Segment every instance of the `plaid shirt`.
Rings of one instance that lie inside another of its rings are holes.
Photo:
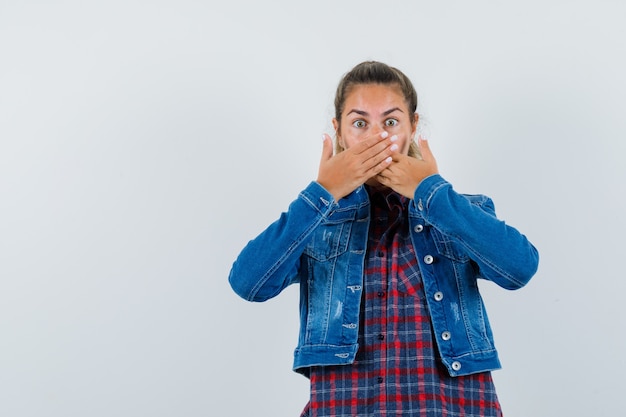
[[[408,199],[394,192],[369,192],[372,206],[359,330],[359,350],[353,365],[312,367],[310,371],[311,399],[300,417],[345,416],[470,417],[502,416],[490,372],[451,378],[439,362],[416,256],[408,229]]]

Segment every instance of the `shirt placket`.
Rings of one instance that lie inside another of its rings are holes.
[[[389,381],[388,365],[389,356],[389,330],[390,320],[389,315],[393,310],[393,303],[398,301],[393,299],[393,292],[391,286],[390,275],[393,270],[394,248],[393,244],[395,227],[399,221],[399,217],[389,216],[381,216],[378,226],[378,235],[380,239],[377,243],[376,255],[379,268],[379,278],[376,282],[377,298],[378,307],[372,311],[381,311],[374,323],[378,323],[372,335],[374,339],[372,343],[376,345],[378,359],[377,374],[374,383],[377,387],[379,404],[387,404]],[[373,411],[375,415],[386,415],[384,406]],[[389,213],[398,214],[390,209]]]
[[[377,328],[374,334],[375,339],[374,343],[378,344],[377,349],[379,352],[379,374],[376,378],[376,383],[380,385],[379,394],[381,404],[385,404],[387,399],[387,377],[388,379],[387,368],[388,352],[386,344],[386,331],[388,323],[389,297],[389,283],[388,276],[390,269],[389,261],[390,257],[390,251],[383,240],[379,246],[381,248],[378,253],[380,257],[380,261],[381,269],[380,273],[379,294],[383,295],[378,298],[380,315]],[[381,415],[385,415],[383,409],[381,409]]]

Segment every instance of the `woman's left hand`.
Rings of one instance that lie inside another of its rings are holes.
[[[438,174],[438,169],[436,161],[430,150],[428,141],[419,136],[418,143],[422,156],[422,160],[399,153],[392,154],[393,162],[376,177],[379,183],[388,187],[410,199],[414,197],[415,190],[422,180],[431,175]]]

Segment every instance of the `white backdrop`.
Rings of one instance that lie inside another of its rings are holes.
[[[0,1],[0,415],[8,417],[77,416],[297,416],[307,400],[308,381],[290,370],[297,335],[297,288],[289,288],[280,297],[260,305],[237,299],[226,282],[230,266],[243,245],[276,218],[317,173],[322,131],[330,132],[334,88],[342,74],[364,59],[378,59],[402,69],[414,81],[420,98],[419,110],[442,174],[460,191],[493,196],[499,216],[528,235],[541,252],[540,271],[526,288],[511,293],[486,283],[482,287],[505,369],[493,373],[506,417],[596,417],[621,415],[626,363],[622,297],[626,290],[623,268],[625,146],[626,50],[625,7],[618,1],[433,2],[352,0],[303,2],[287,1]]]

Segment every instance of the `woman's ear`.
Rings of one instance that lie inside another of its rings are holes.
[[[416,133],[417,128],[419,121],[419,115],[418,113],[414,113],[414,122],[412,126],[412,132],[411,137],[415,138],[414,137]]]

